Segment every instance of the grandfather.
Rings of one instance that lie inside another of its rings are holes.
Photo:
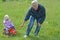
[[[41,25],[44,21],[46,16],[45,9],[43,6],[38,3],[38,1],[32,1],[32,5],[30,9],[29,9],[27,14],[23,22],[20,26],[23,27],[23,25],[24,25],[26,21],[30,19],[30,23],[28,25],[27,32],[26,30],[26,35],[24,36],[25,38],[29,36],[31,30],[34,24],[35,19],[37,23],[36,29],[34,33],[35,36],[37,36],[40,30]]]

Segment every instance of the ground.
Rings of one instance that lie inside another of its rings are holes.
[[[29,21],[24,25],[25,26],[21,28],[20,25],[23,21],[26,14],[28,10],[31,5],[31,1],[33,0],[12,0],[14,1],[10,0],[5,1],[7,2],[2,2],[2,0],[0,0],[0,40],[60,40],[60,13],[59,15],[60,11],[60,0],[38,0],[40,4],[43,4],[41,5],[45,6],[46,12],[46,19],[44,23],[42,24],[41,29],[39,33],[39,37],[35,37],[34,34],[34,33],[36,26],[36,21],[33,28],[31,32],[29,37],[27,38],[22,37],[25,35],[28,23],[29,23]],[[17,35],[13,37],[9,37],[9,38],[2,34],[3,30],[3,21],[5,13],[6,15],[7,13],[10,17],[15,26],[17,31]]]

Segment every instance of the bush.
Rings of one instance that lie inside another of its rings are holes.
[[[4,2],[7,0],[2,0]]]

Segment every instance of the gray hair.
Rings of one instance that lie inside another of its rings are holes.
[[[33,0],[31,4],[33,5],[35,5],[33,4],[38,5],[38,1],[37,0]]]

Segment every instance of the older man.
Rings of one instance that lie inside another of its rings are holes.
[[[37,24],[36,29],[34,35],[37,36],[40,30],[41,24],[44,22],[45,18],[45,8],[41,5],[37,3],[39,2],[35,1],[32,1],[32,5],[27,14],[22,24],[21,25],[22,28],[23,26],[28,19],[30,19],[30,23],[28,25],[27,32],[26,30],[26,35],[23,37],[28,37],[32,28],[34,24],[35,18],[37,22]]]

